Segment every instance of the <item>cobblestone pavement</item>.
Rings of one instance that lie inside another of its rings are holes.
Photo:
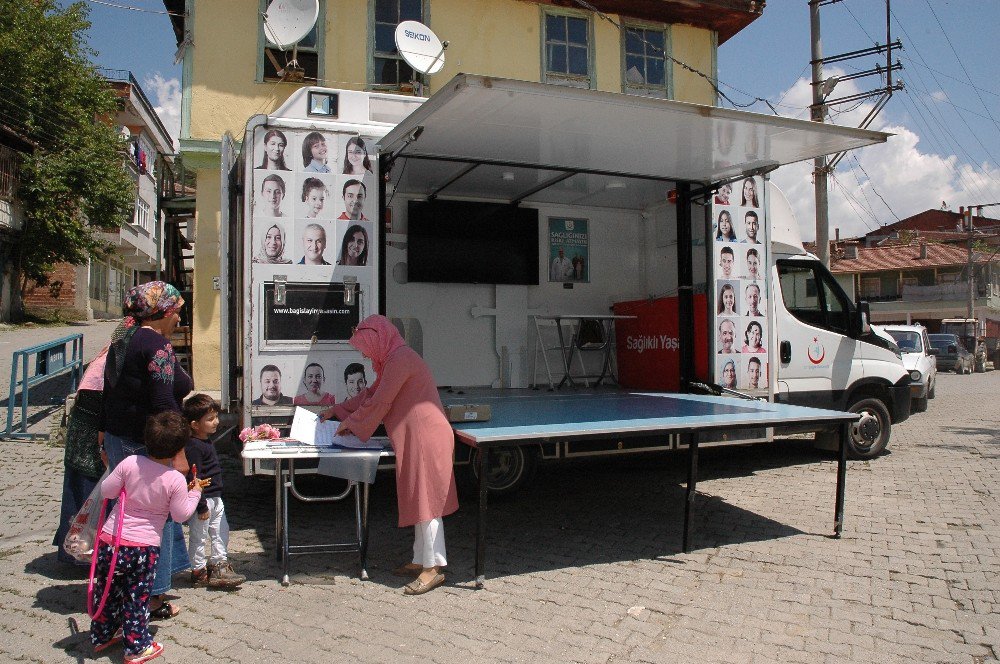
[[[274,559],[272,482],[242,477],[238,460],[226,456],[226,502],[233,530],[230,546],[235,567],[250,578],[241,590],[227,593],[193,588],[179,575],[173,592],[183,612],[172,620],[154,623],[168,662],[803,662],[949,662],[972,664],[995,660],[1000,650],[1000,506],[997,501],[1000,440],[996,402],[1000,389],[1000,372],[968,376],[942,375],[931,408],[895,428],[888,453],[873,461],[849,463],[844,538],[831,540],[836,462],[801,439],[767,445],[702,451],[694,552],[679,554],[686,458],[678,455],[542,465],[532,486],[510,499],[491,502],[487,589],[473,590],[475,502],[467,495],[458,514],[446,519],[450,565],[447,584],[423,597],[407,597],[389,570],[408,559],[411,533],[397,529],[392,477],[380,476],[372,495],[370,582],[357,580],[351,554],[293,557],[293,583],[286,588],[277,583],[278,566]],[[50,540],[57,523],[62,451],[48,443],[0,441],[0,515],[5,526],[0,543],[0,661],[60,662],[121,661],[121,650],[94,658],[88,644],[84,572],[58,565]],[[350,531],[350,506],[293,503],[293,539],[318,542]]]

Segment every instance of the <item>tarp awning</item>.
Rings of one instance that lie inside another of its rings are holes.
[[[582,203],[617,205],[610,201],[625,194],[620,178],[708,184],[752,172],[887,141],[890,134],[661,99],[465,74],[459,74],[406,118],[380,142],[380,152],[437,163],[417,174],[410,174],[396,186],[410,193],[429,194],[447,184],[441,195],[479,196],[494,199],[518,195],[570,172],[587,183],[560,181],[551,191],[544,187],[525,201],[579,202],[557,194],[560,187],[594,199]],[[625,208],[638,206],[634,192]],[[662,201],[662,183],[655,196]]]

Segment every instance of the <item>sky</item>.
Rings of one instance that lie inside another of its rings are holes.
[[[1000,23],[1000,0],[891,0],[891,37],[903,43],[903,51],[894,56],[904,67],[893,76],[904,82],[905,90],[895,92],[870,128],[895,134],[886,143],[854,151],[843,159],[829,181],[831,238],[839,228],[842,237],[857,236],[925,210],[1000,202],[1000,60],[996,52],[995,32]],[[718,75],[721,91],[737,105],[751,104],[746,110],[772,114],[769,106],[753,98],[767,99],[780,115],[807,118],[811,101],[810,26],[807,0],[770,0],[762,16],[719,48]],[[87,0],[93,25],[87,36],[99,66],[133,71],[176,140],[180,114],[180,66],[173,63],[177,44],[160,0]],[[886,41],[886,0],[842,0],[820,7],[823,57],[864,49]],[[812,162],[780,168],[772,177],[793,204],[805,240],[816,236]],[[871,107],[870,102],[833,106],[829,121],[845,126],[858,126]],[[884,54],[825,66],[824,77],[867,70],[885,62]],[[878,75],[837,84],[830,98],[872,90],[880,84]],[[1000,218],[999,206],[984,209],[985,216]],[[125,5],[146,11],[133,11],[109,5]]]

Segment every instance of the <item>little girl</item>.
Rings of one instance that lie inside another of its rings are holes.
[[[179,412],[165,411],[148,419],[144,435],[149,457],[132,455],[124,459],[101,484],[102,495],[109,499],[117,498],[124,487],[126,494],[120,546],[106,606],[91,624],[91,638],[95,654],[125,639],[125,664],[137,664],[157,658],[163,651],[163,645],[153,641],[148,629],[150,592],[160,548],[160,538],[168,513],[177,522],[187,521],[195,511],[203,489],[211,481],[194,479],[188,484],[175,466],[187,468],[184,449],[191,435],[188,424]],[[99,535],[98,557],[93,587],[95,605],[100,602],[108,578],[119,511],[116,505]]]

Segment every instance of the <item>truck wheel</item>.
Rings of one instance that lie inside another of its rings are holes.
[[[977,360],[975,364],[975,373],[986,373],[986,364],[985,359],[981,361]]]
[[[928,407],[928,396],[923,398],[919,398],[912,401],[912,408],[913,412],[925,412]]]
[[[851,412],[862,414],[862,418],[851,426],[851,434],[848,441],[848,457],[855,459],[869,459],[877,456],[886,448],[890,436],[891,420],[889,412],[881,400],[873,397],[866,397],[855,402],[847,409]]]
[[[537,462],[537,449],[520,446],[510,446],[508,447],[498,447],[490,450],[487,475],[488,491],[490,496],[501,496],[513,494],[530,481],[533,476]],[[479,451],[475,450],[470,456],[469,463],[465,465],[467,483],[472,487],[478,487],[478,475],[476,471]]]

